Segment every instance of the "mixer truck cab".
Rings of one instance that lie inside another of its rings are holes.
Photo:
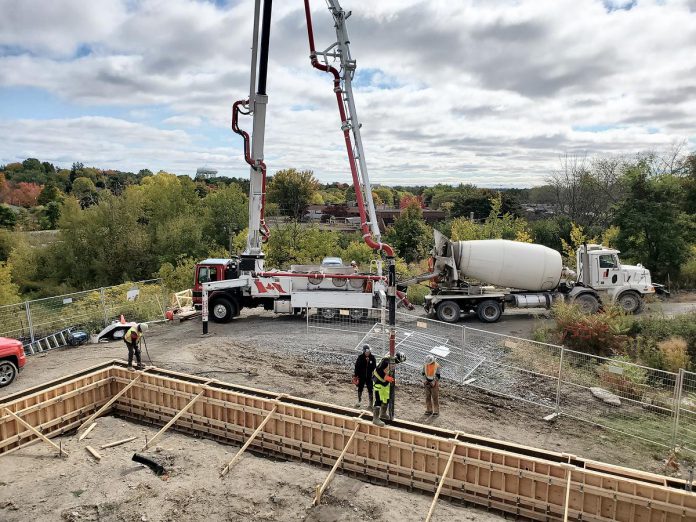
[[[464,314],[475,313],[481,321],[490,323],[498,321],[506,307],[525,308],[549,308],[559,300],[576,304],[586,313],[594,313],[600,309],[602,302],[618,302],[629,314],[641,310],[644,295],[656,293],[648,270],[640,266],[621,266],[617,251],[597,245],[588,245],[577,252],[578,278],[574,272],[563,266],[560,253],[542,245],[503,240],[452,241],[435,230],[435,246],[431,258],[432,273],[428,275],[431,281],[431,293],[425,297],[425,311],[444,322],[457,322]]]
[[[641,310],[645,296],[656,293],[652,282],[650,271],[641,265],[624,265],[620,262],[618,250],[606,248],[601,245],[589,244],[587,248],[587,256],[585,260],[588,264],[587,276],[589,280],[586,284],[596,290],[604,301],[618,303],[627,313],[636,313]],[[578,280],[584,282],[585,274],[585,264],[583,260],[585,248],[581,247],[577,252]]]

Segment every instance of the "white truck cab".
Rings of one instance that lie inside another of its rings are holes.
[[[655,288],[652,283],[650,271],[640,265],[624,265],[620,262],[618,250],[612,249],[596,244],[587,244],[587,261],[589,268],[586,273],[583,258],[586,250],[584,246],[578,249],[576,256],[578,271],[578,280],[598,291],[604,302],[614,302],[618,304],[628,313],[635,313],[641,310],[643,302],[643,297],[655,293]]]

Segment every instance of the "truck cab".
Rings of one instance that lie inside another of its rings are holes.
[[[596,244],[587,244],[587,255],[588,269],[586,270],[583,261],[585,247],[579,248],[576,254],[578,270],[578,280],[591,287],[597,291],[605,302],[614,302],[618,304],[628,313],[638,313],[642,307],[644,296],[656,293],[652,283],[650,271],[641,265],[625,265],[621,263],[618,250],[612,249]]]
[[[194,283],[192,291],[193,304],[196,309],[200,309],[202,302],[202,284],[212,282],[239,278],[239,259],[235,257],[230,259],[214,258],[206,259],[196,264],[195,268]]]

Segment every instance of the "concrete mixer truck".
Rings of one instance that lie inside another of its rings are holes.
[[[457,322],[463,314],[475,313],[481,321],[489,323],[498,321],[506,307],[527,308],[550,308],[554,302],[561,300],[578,304],[587,313],[595,313],[603,302],[617,302],[626,312],[635,313],[642,308],[644,296],[656,293],[649,270],[641,266],[622,265],[618,257],[619,251],[594,244],[586,245],[578,249],[576,256],[578,274],[563,265],[560,253],[542,245],[503,240],[452,241],[435,230],[435,246],[431,260],[431,272],[428,277],[420,276],[420,280],[431,279],[431,293],[425,297],[425,311],[445,322]]]

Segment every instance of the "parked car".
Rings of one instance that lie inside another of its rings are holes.
[[[321,263],[322,268],[323,267],[341,267],[343,266],[343,262],[342,258],[338,257],[324,257]]]
[[[26,362],[26,358],[22,344],[20,341],[13,339],[0,337],[0,388],[8,385],[13,382],[19,372],[24,366]]]

